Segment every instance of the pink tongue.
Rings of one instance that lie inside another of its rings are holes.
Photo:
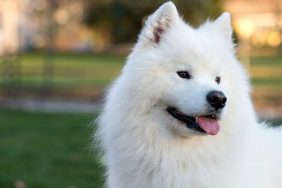
[[[202,116],[198,117],[198,123],[200,127],[201,128],[208,134],[212,135],[216,135],[219,132],[220,128],[218,123],[217,120],[210,118]]]

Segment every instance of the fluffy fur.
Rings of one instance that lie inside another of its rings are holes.
[[[243,68],[234,55],[234,49],[232,41],[232,32],[229,13],[224,13],[214,21],[208,21],[198,28],[193,28],[181,19],[173,3],[167,2],[148,18],[136,44],[121,74],[109,90],[104,108],[99,119],[98,137],[104,151],[107,170],[107,186],[111,188],[177,188],[198,187],[219,188],[282,187],[282,167],[281,156],[282,145],[281,141],[282,135],[279,130],[269,128],[265,125],[257,123],[256,117],[249,93],[250,89],[248,77]],[[184,114],[194,115],[203,113],[207,110],[206,94],[212,90],[220,90],[227,96],[227,103],[221,114],[219,122],[221,131],[216,135],[198,134],[186,127],[184,123],[172,117],[165,109],[170,105],[177,106]],[[192,78],[188,80],[179,77],[176,72],[180,70],[189,70]],[[215,76],[221,76],[220,85],[215,82]]]

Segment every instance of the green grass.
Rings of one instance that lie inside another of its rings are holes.
[[[256,75],[257,72],[253,72],[254,74],[252,79],[252,83],[256,86],[257,85],[263,85],[282,86],[282,74],[281,70],[282,66],[282,56],[275,56],[271,57],[252,57],[251,60],[251,68],[261,68],[256,70],[258,70],[258,72],[261,72],[259,77],[257,76]],[[270,71],[273,73],[272,75],[267,72]]]
[[[51,80],[54,87],[60,87],[61,85],[72,86],[78,86],[82,85],[87,86],[105,86],[118,75],[124,63],[125,59],[124,57],[113,56],[109,55],[85,54],[55,54],[52,58],[53,66],[53,75]],[[14,84],[20,83],[23,87],[37,87],[43,83],[46,78],[44,75],[44,66],[46,66],[46,55],[41,53],[28,53],[21,56],[20,62],[15,62],[14,64],[16,67],[19,63],[21,65],[20,70],[22,76],[19,78],[21,82],[14,82]],[[8,73],[5,62],[0,62],[0,72],[3,72],[0,78],[0,83],[5,84],[7,80]]]
[[[65,188],[77,187],[75,188],[102,187],[103,182],[102,178],[103,168],[98,164],[99,158],[96,152],[91,152],[90,146],[92,129],[89,125],[95,116],[89,115],[61,114],[30,113],[18,111],[0,110],[0,120],[1,118],[0,128],[0,187],[14,187],[15,181],[24,181],[29,188],[52,188],[56,187]]]
[[[272,66],[282,66],[282,56],[274,56],[268,57],[268,56],[266,57],[252,57],[251,60],[251,66],[265,66],[263,65]]]
[[[279,87],[279,84],[281,88],[282,84],[282,75],[281,78],[252,78],[251,80],[254,85],[278,85]]]

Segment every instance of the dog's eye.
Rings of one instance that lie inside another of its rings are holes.
[[[221,80],[221,79],[218,75],[215,79],[215,80],[219,85]]]
[[[191,77],[192,76],[188,73],[190,72],[184,71],[177,71],[178,76],[185,79],[190,79]]]

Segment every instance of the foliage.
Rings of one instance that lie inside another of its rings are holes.
[[[156,8],[166,1],[162,0],[156,0],[152,1],[150,0],[139,1],[135,0],[96,0],[94,1],[89,1],[87,5],[87,9],[85,17],[85,23],[92,26],[104,24],[111,26],[111,30],[113,38],[113,42],[119,43],[120,42],[131,42],[135,40],[142,25],[142,21],[144,22],[145,17],[152,13]],[[214,18],[214,17],[219,15],[222,0],[201,0],[197,1],[193,0],[174,0],[174,2],[178,8],[181,15],[191,23],[194,25],[198,25],[205,19],[208,17]]]

